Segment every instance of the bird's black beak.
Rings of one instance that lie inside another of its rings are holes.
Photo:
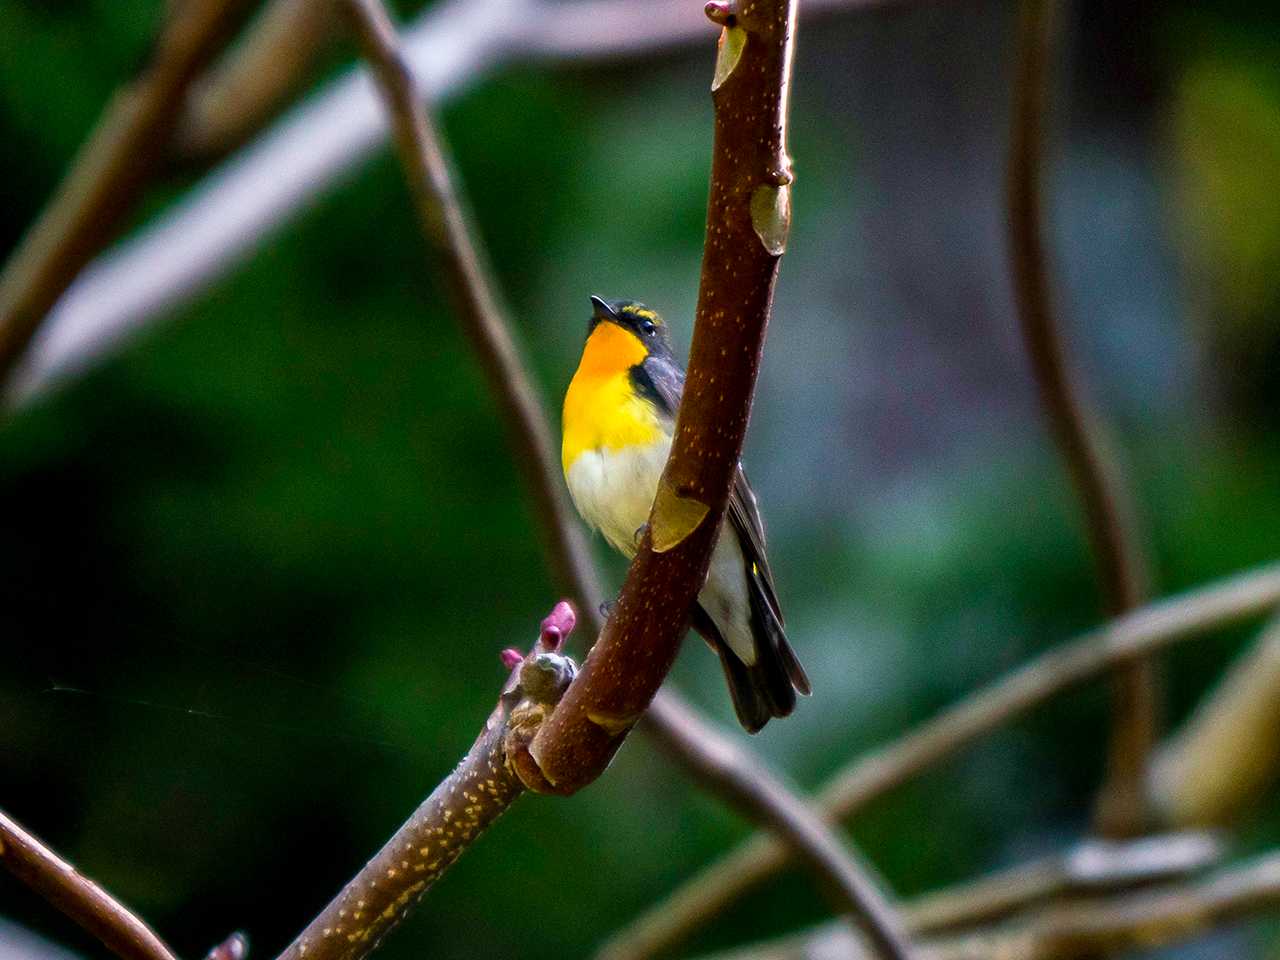
[[[592,295],[590,298],[593,308],[593,320],[597,321],[602,320],[618,320],[617,316],[608,303],[598,296]]]

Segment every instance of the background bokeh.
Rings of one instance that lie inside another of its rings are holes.
[[[240,927],[271,957],[390,833],[468,746],[503,680],[497,650],[528,641],[556,597],[496,412],[425,257],[397,166],[385,151],[208,293],[79,383],[0,426],[0,804],[144,915],[188,957]],[[751,744],[802,787],[1011,666],[1099,620],[1099,599],[1074,500],[1042,425],[1012,312],[1004,249],[1002,182],[1014,7],[958,0],[827,16],[800,31],[793,109],[796,214],[747,448],[793,639],[814,680],[815,696]],[[1280,524],[1280,7],[1091,1],[1072,5],[1064,23],[1049,180],[1052,252],[1063,325],[1132,476],[1163,593],[1275,558]],[[593,294],[642,298],[666,314],[686,346],[697,284],[711,128],[708,44],[616,64],[500,70],[450,104],[442,116],[526,351],[553,406],[570,378]],[[380,957],[579,957],[747,830],[636,736],[601,781],[572,800],[525,799],[450,873]],[[1101,769],[1107,698],[1098,684],[1062,698],[870,808],[852,832],[898,893],[918,892],[1067,843],[1084,828]],[[109,94],[145,54],[160,0],[4,0],[0,5],[0,251],[11,250],[52,191]],[[695,944],[707,949],[789,930],[823,915],[808,879],[793,875],[738,905]],[[1169,657],[1168,718],[1182,717],[1250,634],[1242,630],[1200,641]],[[0,913],[92,958],[103,951],[6,876],[0,876]],[[713,656],[689,642],[672,681],[726,725],[733,720]],[[1225,933],[1194,956],[1266,956],[1266,932]],[[1280,839],[1274,803],[1248,816],[1236,845],[1247,851]],[[200,176],[194,169],[169,176],[143,211],[153,213]],[[353,51],[343,44],[324,69],[345,70]],[[613,584],[624,568],[599,549]]]

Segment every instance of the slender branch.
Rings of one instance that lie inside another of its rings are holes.
[[[694,714],[669,705],[674,721],[667,726],[664,741],[700,784],[706,785],[709,779],[718,792],[789,846],[814,875],[823,882],[822,887],[838,913],[844,915],[863,932],[877,957],[905,958],[914,956],[902,919],[873,882],[868,871],[828,824],[801,800],[756,763],[745,768],[738,762],[743,753],[729,745],[726,739],[707,730]]]
[[[847,818],[874,800],[1059,693],[1135,657],[1148,656],[1195,635],[1274,610],[1280,603],[1280,567],[1277,563],[1131,612],[1071,643],[1048,652],[967,697],[900,738],[856,760],[838,772],[820,791],[815,806],[831,822]],[[635,960],[654,955],[675,946],[741,896],[781,870],[791,859],[785,847],[772,838],[758,835],[706,869],[613,938],[600,953],[611,960]]]
[[[491,393],[499,403],[513,453],[534,501],[534,508],[558,579],[572,588],[580,608],[594,612],[601,590],[582,529],[573,516],[560,477],[551,429],[502,309],[480,241],[471,229],[444,142],[415,87],[414,74],[402,55],[396,33],[379,0],[346,0],[342,6],[351,12],[364,56],[370,65],[390,115],[394,139],[408,182],[416,213],[447,282],[460,325],[478,356]]]
[[[923,943],[921,960],[1070,960],[1114,951],[1147,950],[1200,937],[1218,927],[1261,913],[1280,911],[1280,853],[1271,853],[1242,865],[1226,868],[1202,880],[1049,909],[1024,921],[986,932]],[[865,960],[870,956],[864,943],[846,928],[828,925],[781,940],[720,954],[707,960],[816,960],[822,958]]]
[[[562,580],[569,582],[594,616],[599,591],[589,553],[563,496],[547,420],[516,348],[489,277],[479,242],[469,229],[462,199],[454,181],[443,140],[413,88],[413,76],[401,57],[394,28],[379,0],[349,0],[346,6],[391,115],[394,138],[409,180],[418,216],[446,275],[463,328],[479,354],[493,393],[499,398],[517,457],[534,492],[550,551]],[[883,943],[887,956],[900,957],[907,955],[886,904],[826,829],[764,771],[704,725],[672,696],[667,696],[650,725],[676,745],[700,782],[713,781],[760,821],[777,824],[795,842],[816,871],[834,890],[837,910],[870,917],[866,926],[875,943]],[[538,789],[562,789],[543,782],[540,769],[521,764],[521,772]]]
[[[563,602],[544,620],[540,638],[527,656],[513,650],[503,651],[504,661],[513,669],[497,704],[467,755],[335,898],[281,954],[279,960],[358,960],[368,955],[470,845],[524,792],[525,787],[516,767],[530,737],[573,679],[574,663],[558,653],[562,640],[573,628],[572,610]]]
[[[174,136],[173,153],[179,157],[208,160],[238,147],[261,129],[290,95],[300,88],[337,35],[338,19],[336,4],[329,0],[271,0],[241,42],[194,83]]]
[[[115,237],[167,152],[171,132],[191,82],[229,38],[251,6],[249,0],[191,0],[169,16],[157,38],[148,65],[136,80],[116,94],[77,157],[55,196],[28,234],[0,276],[0,385],[41,322],[88,261]]]
[[[4,813],[0,811],[0,861],[7,870],[93,936],[122,960],[178,960],[173,952],[146,923],[92,880],[83,875]]]
[[[1151,792],[1156,808],[1168,824],[1181,825],[1229,824],[1243,808],[1261,796],[1280,768],[1280,620],[1272,621],[1253,646],[1237,661],[1186,723],[1181,731],[1160,750],[1151,767]]]
[[[1193,833],[1157,835],[1129,841],[1086,840],[1065,852],[1030,861],[957,886],[932,893],[903,905],[903,920],[912,937],[935,936],[989,924],[1033,907],[1083,895],[1096,895],[1183,877],[1215,864],[1222,857],[1223,847],[1211,834]]]
[[[131,238],[90,265],[56,305],[5,388],[7,406],[24,403],[80,372],[175,306],[194,297],[245,260],[259,246],[376,149],[387,135],[387,119],[368,80],[351,70],[297,106]],[[585,4],[541,0],[450,0],[431,6],[406,33],[404,52],[423,96],[440,103],[503,64],[523,60],[554,64],[592,59],[607,64],[706,38],[706,24],[696,6],[679,0],[590,0]],[[806,14],[880,8],[893,0],[806,0]]]
[[[1044,134],[1054,38],[1056,0],[1022,0],[1007,178],[1010,253],[1015,296],[1023,336],[1050,429],[1079,496],[1109,615],[1114,616],[1132,609],[1146,600],[1148,573],[1128,488],[1116,459],[1110,455],[1101,422],[1088,406],[1071,370],[1053,307],[1044,234],[1043,198]],[[1106,778],[1095,815],[1099,829],[1107,836],[1130,836],[1141,832],[1146,820],[1144,788],[1147,761],[1156,739],[1156,672],[1150,662],[1133,662],[1118,668],[1113,693],[1113,719]]]

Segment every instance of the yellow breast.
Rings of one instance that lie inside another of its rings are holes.
[[[566,475],[572,465],[585,450],[616,450],[636,445],[648,446],[661,438],[665,430],[651,404],[636,394],[628,373],[632,366],[643,361],[647,354],[643,344],[634,335],[612,323],[601,322],[588,339],[581,361],[565,397],[563,413],[562,465]]]

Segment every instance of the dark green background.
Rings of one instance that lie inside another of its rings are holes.
[[[274,955],[399,823],[469,745],[503,681],[497,651],[529,642],[556,597],[497,414],[424,255],[398,169],[385,151],[211,290],[70,389],[6,422],[0,440],[0,804],[147,917],[187,957],[242,927],[262,959]],[[747,451],[793,639],[814,681],[815,696],[751,745],[804,788],[984,681],[1099,620],[1099,600],[1074,501],[1043,429],[1011,310],[1001,200],[1013,7],[967,0],[830,16],[801,28],[793,107],[796,210]],[[1072,349],[1131,469],[1161,593],[1274,559],[1280,540],[1277,374],[1280,358],[1280,20],[1224,6],[1089,3],[1066,15],[1049,188],[1058,301]],[[570,378],[593,294],[639,297],[664,312],[687,345],[699,263],[711,126],[708,43],[662,56],[562,69],[500,69],[450,103],[442,116],[526,351],[553,409]],[[747,831],[636,736],[601,781],[572,800],[525,799],[459,864],[380,957],[577,957]],[[895,890],[905,896],[1069,843],[1085,826],[1101,766],[1107,699],[1095,685],[1065,697],[868,809],[852,832]],[[143,57],[161,5],[153,0],[0,1],[0,250],[12,249],[45,201],[112,90]],[[783,932],[824,915],[808,880],[792,875],[735,907],[697,943],[706,949]],[[1250,632],[1241,630],[1176,651],[1168,684],[1170,720],[1183,716]],[[0,913],[93,957],[103,951],[6,877],[0,877]],[[701,644],[689,643],[672,681],[719,720],[732,723],[718,668]],[[1243,822],[1241,850],[1276,841],[1280,820],[1257,810]],[[1225,934],[1203,956],[1265,956],[1264,937]],[[192,170],[169,177],[147,203],[152,212],[199,178]],[[335,74],[351,60],[345,44],[325,68]],[[624,568],[599,550],[614,586]]]

